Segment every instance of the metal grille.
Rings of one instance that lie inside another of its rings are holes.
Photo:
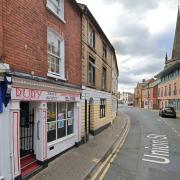
[[[21,110],[20,115],[21,113],[20,122],[20,153],[21,157],[34,152],[33,149],[33,143],[34,125],[34,109],[32,109],[30,110],[28,102],[21,102],[20,106]]]

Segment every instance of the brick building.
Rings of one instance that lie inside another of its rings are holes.
[[[158,109],[159,105],[158,104],[158,85],[159,81],[152,78],[153,79],[148,80],[143,83],[142,94],[142,99],[143,107],[149,109]]]
[[[83,12],[82,21],[82,131],[82,135],[87,141],[90,134],[95,135],[102,131],[104,128],[108,127],[116,115],[117,113],[117,97],[118,75],[119,73],[117,63],[115,51],[112,45],[95,19],[86,5],[80,4]]]
[[[155,77],[157,77],[161,80],[160,81],[158,88],[159,93],[158,94],[159,103],[159,107],[162,108],[166,106],[171,106],[175,107],[178,116],[179,115],[180,117],[180,13],[178,8],[178,10],[177,21],[175,34],[173,48],[172,52],[172,56],[169,60],[166,54],[165,60],[165,64],[164,69]]]
[[[63,0],[51,1],[53,0],[12,1],[0,0],[0,81],[1,85],[0,112],[0,177],[7,180],[25,177],[29,173],[45,164],[48,159],[55,156],[65,150],[80,142],[81,138],[80,104],[81,82],[81,10],[78,5],[74,0]],[[29,160],[32,165],[27,165]]]

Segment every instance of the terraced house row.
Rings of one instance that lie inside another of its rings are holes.
[[[159,108],[163,108],[167,106],[172,106],[176,109],[178,117],[179,115],[180,117],[180,13],[178,9],[176,28],[172,53],[172,57],[168,59],[167,53],[165,57],[164,69],[153,78],[142,82],[143,83],[138,83],[135,89],[135,105],[136,107],[149,108],[157,109]]]
[[[12,1],[0,0],[0,109],[0,180],[20,179],[28,177],[32,172],[37,171],[48,165],[48,160],[58,155],[71,147],[79,145],[89,140],[89,136],[97,134],[110,125],[116,116],[117,112],[117,101],[118,69],[115,51],[111,43],[108,39],[92,14],[86,5],[79,4],[74,0],[43,0],[39,1],[35,0],[30,1],[16,0]]]

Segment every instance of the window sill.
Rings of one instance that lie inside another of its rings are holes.
[[[70,134],[72,135],[69,135],[65,137],[55,140],[51,142],[48,142],[48,147],[50,147],[62,142],[63,141],[65,141],[76,136],[75,134]]]
[[[64,20],[65,19],[59,16],[46,5],[46,8],[56,17],[62,22],[65,24],[66,24],[66,21]]]
[[[63,77],[62,78],[59,74],[51,72],[49,72],[48,71],[47,76],[50,77],[61,80],[66,81],[67,79]]]
[[[91,49],[95,54],[96,52],[95,47],[92,47],[92,46],[88,44],[89,49]]]
[[[91,88],[96,89],[96,87],[97,86],[93,85],[88,84],[87,87]]]

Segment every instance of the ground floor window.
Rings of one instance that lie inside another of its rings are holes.
[[[47,103],[47,126],[48,124],[47,138],[48,142],[52,142],[53,141],[67,136],[74,133],[74,103],[59,103],[49,102],[51,103]]]
[[[100,118],[101,118],[105,117],[106,113],[105,114],[106,108],[106,99],[102,99],[104,98],[100,99]]]

